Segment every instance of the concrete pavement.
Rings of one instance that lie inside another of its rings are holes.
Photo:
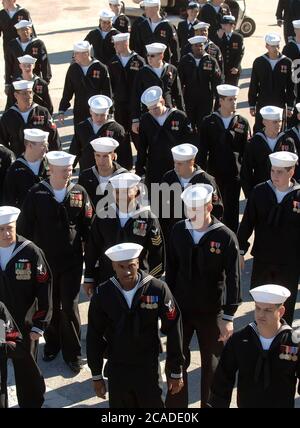
[[[57,1],[39,0],[39,2],[29,0],[21,4],[30,10],[38,35],[45,43],[49,53],[53,72],[53,78],[50,85],[50,90],[56,113],[63,88],[65,75],[71,58],[73,43],[78,40],[83,39],[90,29],[96,26],[98,22],[98,12],[101,7],[106,7],[106,1],[86,0],[80,3],[73,0]],[[108,402],[94,397],[88,369],[86,365],[79,375],[75,376],[64,363],[60,355],[53,361],[47,364],[40,360],[40,365],[46,380],[47,388],[46,399],[44,407],[108,407]],[[248,113],[247,102],[247,92],[253,60],[264,52],[264,35],[268,32],[282,32],[276,25],[275,14],[277,0],[260,1],[248,0],[247,5],[248,9],[247,14],[256,21],[257,29],[254,35],[250,39],[245,39],[246,53],[243,62],[243,74],[240,82],[241,90],[239,97],[239,107],[242,114],[248,117],[251,123],[253,122]],[[238,311],[235,323],[236,328],[243,326],[251,320],[253,306],[250,300],[248,291],[251,268],[251,262],[248,257],[242,279],[243,295],[243,303]],[[197,345],[194,339],[191,346],[192,358],[190,373],[190,407],[198,407],[200,398],[199,384],[201,369],[201,364]],[[63,138],[64,148],[68,147],[73,131],[71,110],[63,127],[58,126],[60,134]],[[88,301],[82,293],[80,300],[80,311],[82,319],[82,345],[85,358],[85,341]],[[16,405],[13,374],[10,369],[10,406]],[[4,84],[0,83],[0,109],[5,107]],[[4,75],[4,63],[0,61],[0,76]],[[300,319],[300,306],[298,302],[296,316]],[[241,201],[241,214],[244,207],[245,202],[242,196]],[[232,407],[236,406],[234,393]],[[296,407],[300,407],[300,399],[298,398]],[[133,2],[125,2],[129,5],[133,5]],[[0,52],[0,58],[4,57]],[[42,355],[42,343],[40,349]]]

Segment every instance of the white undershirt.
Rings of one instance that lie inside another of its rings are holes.
[[[97,134],[100,129],[101,129],[102,125],[98,125],[93,122],[92,121],[92,125],[94,133],[95,134]]]
[[[275,337],[275,336],[271,338],[266,338],[260,335],[259,338],[261,343],[264,350],[269,350],[270,347]]]
[[[183,188],[184,188],[188,185],[191,178],[192,177],[188,178],[179,177],[180,182]]]
[[[109,181],[112,176],[113,175],[106,176],[102,176],[98,175],[98,178],[99,184],[102,194],[105,192],[107,185]]]
[[[168,109],[165,113],[157,117],[155,116],[156,121],[158,122],[160,126],[164,126],[163,125],[167,118],[169,113],[169,111]]]
[[[127,291],[123,289],[122,288],[122,292],[127,302],[129,308],[131,308],[133,299],[136,292],[138,288],[138,284],[132,289]]]
[[[196,66],[198,67],[201,60],[201,58],[195,58],[194,56],[195,63],[196,61]]]
[[[21,115],[25,123],[27,123],[29,115],[31,111],[31,109],[25,112],[21,112],[19,109],[19,112]]]
[[[8,15],[9,13],[10,18],[14,18],[13,17],[16,13],[18,9],[14,10],[8,10],[10,11],[7,10]]]
[[[217,13],[219,13],[221,7],[220,6],[216,6],[212,5],[216,12]]]
[[[162,21],[154,22],[156,23],[148,21],[150,22],[151,29],[153,33],[154,32],[156,28],[160,23]]]
[[[124,227],[131,216],[132,213],[130,212],[123,212],[119,210],[118,209],[118,214],[120,221],[121,227],[124,228]]]
[[[267,139],[268,144],[270,148],[272,151],[273,153],[276,144],[277,142],[277,138],[274,139],[269,137],[266,137]]]
[[[32,162],[27,161],[28,165],[32,171],[35,175],[38,175],[41,163],[41,160],[36,160],[38,161]]]
[[[228,129],[230,123],[232,119],[232,116],[227,117],[223,117],[222,115],[222,119],[225,129]]]
[[[275,188],[275,192],[277,200],[278,203],[282,203],[281,202],[285,196],[286,195],[291,191],[289,190],[286,191],[282,192],[284,191],[279,191],[279,190]]]
[[[159,78],[160,78],[164,68],[163,66],[161,67],[157,67],[159,68],[152,67],[152,69]]]
[[[101,29],[101,34],[104,39],[108,33],[109,32],[102,31]]]
[[[88,66],[81,66],[81,68],[85,76],[86,76],[87,72],[89,68],[89,64]]]
[[[127,56],[124,56],[120,55],[119,57],[124,68],[125,68],[127,64],[131,57],[131,55]]]
[[[31,41],[29,41],[24,43],[20,42],[20,46],[21,45],[23,51],[25,52],[25,51],[27,47]]]
[[[10,246],[5,248],[1,247],[0,248],[0,261],[1,269],[4,271],[6,268],[6,266],[14,250],[16,244],[14,243]]]
[[[191,229],[192,236],[195,244],[198,244],[200,240],[206,233],[206,231],[201,231],[201,232],[194,229]]]
[[[56,201],[60,203],[64,200],[66,193],[67,189],[66,188],[62,188],[64,189],[58,190],[53,189],[53,190],[55,197]]]
[[[271,65],[273,71],[276,65],[279,60],[280,59],[271,60],[270,58],[269,61]]]

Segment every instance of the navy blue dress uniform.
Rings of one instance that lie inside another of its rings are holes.
[[[252,190],[256,185],[269,179],[271,167],[269,156],[272,152],[287,151],[297,153],[297,150],[293,139],[287,138],[284,133],[279,133],[273,141],[274,147],[270,144],[264,131],[254,134],[247,145],[243,157],[241,169],[241,184],[246,198],[248,198]],[[282,118],[282,109],[270,106],[267,106],[262,109],[263,115],[266,120],[278,119]]]
[[[208,1],[201,9],[201,21],[203,21],[210,24],[208,37],[214,41],[217,36],[217,32],[221,27],[221,23],[223,16],[231,14],[229,6],[224,3],[221,4],[221,6],[214,6],[212,1]]]
[[[163,408],[162,393],[160,382],[159,357],[161,346],[157,327],[158,319],[161,319],[161,332],[167,336],[166,373],[167,377],[173,379],[181,378],[184,359],[182,351],[182,328],[180,311],[166,283],[159,280],[139,269],[137,273],[136,289],[131,302],[125,298],[122,286],[116,274],[97,287],[91,300],[88,316],[87,345],[87,359],[94,381],[102,380],[103,358],[108,357],[108,372],[109,404],[111,408]],[[132,243],[125,243],[114,246],[105,252],[112,261],[119,262],[125,259],[137,259],[143,247]]]
[[[78,299],[81,281],[83,261],[83,254],[82,243],[86,242],[93,213],[92,206],[86,191],[80,185],[69,182],[63,200],[56,199],[54,190],[49,181],[45,180],[34,186],[29,192],[24,202],[18,224],[18,229],[26,238],[31,239],[42,248],[45,253],[53,274],[53,314],[51,322],[45,333],[46,344],[44,350],[44,358],[46,362],[55,358],[58,352],[62,349],[62,355],[66,363],[70,366],[79,362],[81,353],[80,334],[80,318],[78,306]],[[64,152],[48,152],[47,157],[50,167],[72,165],[75,157]]]
[[[292,23],[291,21],[294,19],[295,20],[299,20],[300,18],[300,5],[299,0],[290,0],[289,12],[288,16],[289,18],[288,37],[293,36],[295,35]]]
[[[9,168],[15,160],[15,156],[13,152],[6,147],[4,145],[0,144],[0,207],[3,203],[3,196],[4,182],[6,174]]]
[[[113,40],[113,36],[119,33],[117,29],[113,27],[107,32],[102,31],[100,26],[90,31],[85,38],[93,47],[93,56],[102,63],[107,65],[111,59],[116,53],[114,47]],[[114,13],[108,10],[102,10],[100,13],[100,20],[111,21],[115,15]]]
[[[185,106],[185,110],[195,132],[199,132],[201,123],[204,117],[210,114],[213,110],[214,100],[216,97],[216,88],[221,82],[221,71],[217,62],[216,59],[205,53],[199,58],[195,57],[191,52],[183,57],[181,59],[178,65],[178,72],[182,87]],[[195,36],[189,40],[190,45],[207,43],[207,38],[203,36]]]
[[[163,97],[165,100],[166,106],[171,108],[176,107],[179,109],[184,110],[184,105],[180,81],[176,66],[163,61],[160,78],[156,73],[155,69],[148,64],[143,66],[137,73],[132,91],[130,108],[131,112],[132,121],[138,121],[142,113],[146,111],[145,107],[141,105],[141,97],[144,91],[150,87],[155,86],[161,87],[163,92]],[[166,46],[162,44],[154,43],[146,47],[148,53],[153,54],[163,52]]]
[[[238,371],[237,396],[237,403],[239,408],[295,408],[296,387],[300,393],[299,339],[294,337],[297,330],[293,332],[292,328],[281,318],[279,328],[268,349],[262,346],[260,331],[256,322],[252,322],[237,332],[233,334],[226,344],[221,356],[214,378],[209,401],[209,406],[215,408],[229,408],[232,393]],[[268,284],[256,288],[250,291],[255,301],[259,303],[281,305],[287,298],[275,289],[283,289],[287,295],[287,288],[276,285]]]
[[[3,8],[0,12],[0,37],[2,34],[3,40],[3,50],[5,54],[8,43],[13,39],[17,38],[17,32],[15,26],[19,21],[26,20],[32,22],[30,12],[26,9],[18,5],[17,4],[15,12],[11,17],[7,10]],[[35,36],[35,31],[32,26],[33,36]]]
[[[126,137],[125,129],[113,119],[107,118],[103,124],[95,127],[92,118],[89,118],[84,121],[76,125],[74,135],[69,149],[70,153],[76,155],[76,159],[75,164],[79,160],[81,171],[85,169],[90,168],[95,164],[94,153],[92,148],[90,142],[96,138],[105,137],[116,139],[119,145],[116,151],[119,163],[124,167],[128,169],[132,169],[132,153],[131,146]],[[108,118],[108,112],[112,105],[112,100],[105,96],[100,95],[89,98],[88,104],[93,112],[97,114],[106,114]]]
[[[241,65],[245,50],[243,36],[237,32],[233,31],[227,34],[225,32],[222,37],[223,38],[216,37],[215,42],[220,47],[224,61],[224,69],[225,83],[233,85],[238,87],[240,75],[242,70]],[[235,19],[230,14],[228,17],[225,16],[221,22],[226,23],[232,18]],[[232,74],[231,71],[232,67],[238,69],[238,74]],[[225,21],[225,17],[228,19]]]
[[[298,288],[298,282],[300,273],[299,262],[299,243],[300,224],[299,220],[300,206],[300,185],[292,179],[290,187],[281,200],[277,198],[277,190],[271,180],[267,181],[256,186],[251,192],[238,233],[238,238],[242,255],[246,254],[250,245],[248,241],[254,230],[254,241],[251,253],[254,257],[251,281],[251,288],[270,282],[283,285],[290,290],[291,295],[286,304],[285,320],[290,324],[292,323]],[[297,162],[298,157],[294,153],[278,152],[270,155],[271,161],[274,166],[281,165],[292,166]],[[276,159],[280,162],[275,163]]]
[[[161,191],[162,195],[160,202],[161,206],[160,211],[160,219],[159,219],[162,229],[164,238],[167,246],[173,226],[179,221],[185,219],[184,206],[180,196],[185,187],[196,184],[208,184],[212,186],[214,190],[212,198],[213,208],[212,213],[218,220],[222,220],[223,212],[223,205],[221,195],[214,177],[208,174],[196,164],[194,164],[194,171],[188,179],[183,179],[178,173],[175,168],[165,173],[161,181],[162,187]],[[176,146],[171,149],[174,161],[178,161],[183,162],[195,159],[196,155],[198,151],[197,147],[187,143]],[[164,184],[172,187],[172,189],[168,195],[164,194]],[[181,216],[178,216],[178,208],[181,207]]]
[[[239,198],[241,186],[241,166],[248,140],[250,127],[247,119],[240,115],[235,113],[232,116],[227,128],[226,128],[219,110],[204,118],[201,125],[200,132],[200,141],[198,157],[196,159],[202,168],[214,177],[221,193],[224,206],[224,213],[223,220],[226,225],[234,231],[238,229],[239,215]],[[237,94],[239,88],[221,84],[218,88],[220,95],[225,94]]]
[[[294,91],[294,84],[292,78],[292,61],[284,55],[279,54],[277,62],[273,68],[268,54],[265,54],[255,59],[253,63],[250,84],[248,92],[248,101],[250,108],[255,109],[256,113],[255,119],[254,132],[261,130],[262,126],[262,119],[259,112],[262,107],[269,105],[275,106],[292,111],[294,107],[295,96]],[[266,35],[266,42],[269,44],[279,44],[280,38],[275,35]]]
[[[10,41],[7,47],[5,57],[5,83],[10,84],[20,76],[20,71],[18,58],[25,55],[29,55],[36,58],[34,72],[37,76],[41,77],[48,83],[50,82],[52,75],[51,66],[50,64],[46,47],[43,41],[37,38],[32,37],[28,45],[23,50],[19,37]]]
[[[164,52],[164,61],[169,62],[176,66],[178,62],[179,58],[179,50],[178,39],[176,30],[174,26],[168,19],[162,18],[156,27],[154,31],[152,31],[150,19],[147,18],[140,22],[137,29],[138,34],[136,50],[138,54],[145,58],[146,58],[147,54],[146,45],[154,43],[161,43],[167,46],[166,50]]]
[[[144,249],[140,255],[139,259],[141,268],[153,276],[159,278],[163,275],[165,264],[165,255],[164,242],[159,222],[157,218],[152,212],[149,206],[142,206],[137,199],[134,209],[126,215],[123,222],[121,222],[123,214],[119,210],[114,202],[101,208],[97,206],[97,214],[93,220],[85,253],[85,282],[90,283],[97,284],[107,280],[112,276],[113,272],[111,264],[104,254],[109,247],[118,243],[133,242],[142,245]],[[123,189],[138,185],[140,179],[137,175],[129,173],[117,174],[109,180],[114,189]],[[112,188],[110,187],[107,199],[112,198]]]
[[[131,133],[131,128],[132,120],[130,108],[130,100],[132,91],[137,73],[145,64],[144,59],[135,52],[133,50],[130,54],[129,58],[116,55],[112,58],[108,65],[109,72],[111,80],[112,90],[114,101],[114,119],[123,126],[126,132],[126,142],[129,146],[131,139],[137,148],[138,145],[137,134]],[[128,40],[129,36],[129,32],[124,34],[118,34],[113,37],[114,42]],[[122,60],[128,59],[127,63],[123,65]]]
[[[24,151],[24,128],[37,128],[49,133],[48,143],[49,141],[49,150],[61,150],[61,142],[58,133],[57,127],[52,117],[46,108],[38,105],[33,102],[29,110],[26,119],[22,117],[22,113],[18,107],[17,103],[4,112],[0,120],[0,143],[12,150],[17,157],[21,155]],[[33,85],[31,81],[20,81],[12,82],[16,91],[24,89],[32,89]]]
[[[154,117],[150,112],[143,114],[141,118],[139,132],[140,140],[137,154],[136,169],[136,173],[141,176],[145,176],[145,181],[149,192],[151,183],[160,183],[163,175],[173,167],[173,161],[171,152],[171,148],[185,141],[190,141],[192,137],[192,132],[191,125],[189,120],[184,112],[176,109],[166,109],[163,114],[164,120],[162,124],[159,123],[158,118]],[[146,90],[142,96],[142,102],[150,106],[158,102],[162,96],[161,88],[157,87],[153,87]]]
[[[179,47],[181,51],[188,43],[188,39],[194,36],[195,34],[194,26],[198,24],[200,20],[196,19],[192,22],[191,22],[186,19],[184,20],[183,20],[178,23],[177,32],[178,37]]]
[[[115,161],[112,161],[111,169],[111,174],[105,177],[101,175],[101,169],[97,165],[97,164],[90,168],[84,170],[80,173],[79,177],[78,182],[87,192],[93,205],[95,211],[97,204],[102,198],[108,194],[107,186],[110,178],[122,173],[129,172]],[[103,137],[91,141],[90,143],[94,150],[94,154],[98,153],[109,154],[114,154],[115,156],[115,151],[119,145],[117,141],[111,138]]]
[[[300,157],[300,131],[298,126],[295,126],[290,128],[285,131],[283,136],[282,137],[282,144],[285,146],[289,146],[289,151],[294,151],[295,149],[295,153]],[[300,178],[300,167],[299,162],[298,162],[295,167],[295,173],[293,178],[298,182],[299,182]],[[296,110],[299,115],[298,108],[300,111],[300,105],[298,102],[296,105]]]
[[[74,105],[73,109],[74,119],[74,125],[75,125],[85,120],[89,115],[89,109],[88,100],[93,96],[101,94],[111,98],[112,96],[110,79],[107,67],[97,59],[93,59],[86,72],[85,73],[80,65],[76,63],[71,64],[68,69],[65,80],[63,94],[59,106],[59,112],[63,113],[71,106],[70,102],[74,95]],[[89,43],[84,41],[74,44],[74,51],[87,51],[90,47]]]
[[[188,408],[188,392],[187,369],[190,363],[190,356],[189,345],[195,330],[198,339],[201,355],[201,406],[205,408],[213,376],[223,347],[222,342],[218,341],[219,335],[218,320],[231,321],[241,301],[240,291],[239,249],[235,234],[222,223],[212,216],[210,225],[197,237],[189,219],[175,223],[169,242],[169,247],[167,255],[166,280],[181,310],[183,323],[183,347],[186,360],[183,373],[184,387],[179,393],[173,396],[167,395],[166,404],[168,408]],[[211,201],[213,189],[210,185],[198,184],[187,188],[183,193],[182,198],[187,206]],[[202,192],[204,187],[207,192]]]
[[[6,174],[3,190],[3,201],[5,205],[13,206],[21,208],[25,198],[28,192],[34,185],[47,178],[47,171],[48,171],[46,159],[44,158],[39,159],[40,163],[37,171],[36,172],[26,159],[26,153],[17,158],[9,168]],[[43,143],[47,142],[48,134],[38,129],[26,129],[24,132],[24,140],[36,143]]]
[[[53,104],[49,92],[49,87],[46,81],[39,77],[34,74],[33,81],[33,89],[32,87],[34,93],[33,98],[34,103],[47,109],[52,116],[53,112]],[[16,102],[14,95],[14,89],[12,84],[8,90],[8,94],[7,103],[5,109],[6,110],[13,106]],[[16,81],[24,79],[21,78],[17,78]]]
[[[0,409],[9,407],[7,386],[8,374],[7,364],[9,359],[13,361],[15,372],[15,378],[19,408],[40,408],[44,402],[45,384],[43,377],[34,359],[24,346],[23,338],[18,326],[10,313],[4,303],[0,301],[0,319],[3,336],[1,334],[0,357]]]

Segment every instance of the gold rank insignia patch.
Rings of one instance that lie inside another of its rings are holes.
[[[80,193],[72,193],[71,191],[70,196],[70,207],[76,207],[80,208],[82,207],[83,199],[83,195]]]
[[[15,269],[16,279],[19,280],[30,280],[31,278],[31,263],[27,262],[18,262],[16,263],[15,264]]]

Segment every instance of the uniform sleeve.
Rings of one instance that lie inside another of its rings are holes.
[[[295,85],[293,81],[292,70],[292,62],[293,61],[289,60],[288,71],[286,85],[286,101],[287,107],[289,110],[293,110],[294,106],[295,99],[295,95],[294,91]]]
[[[221,194],[219,188],[214,180],[212,184],[214,190],[212,198],[212,202],[213,206],[212,214],[219,220],[221,220],[223,216],[224,211],[224,207]]]
[[[31,331],[39,332],[43,332],[50,322],[52,315],[52,274],[49,266],[42,251],[40,249],[38,252],[38,257],[36,262],[35,277],[35,296],[37,300],[37,306],[36,311],[33,315],[32,320],[33,325]]]
[[[86,190],[82,188],[83,198],[83,205],[82,210],[80,216],[80,221],[79,228],[81,237],[83,242],[85,243],[87,242],[91,226],[91,224],[93,216],[93,208],[90,199]]]
[[[88,323],[86,341],[87,361],[93,377],[96,381],[98,377],[102,377],[103,362],[104,354],[107,344],[103,336],[108,324],[108,320],[106,315],[102,309],[99,303],[99,297],[96,290],[91,300],[88,313]]]
[[[283,20],[283,14],[285,7],[285,0],[279,0],[278,3],[276,12],[276,16],[277,20]]]
[[[106,65],[103,71],[104,71],[104,75],[102,79],[101,86],[101,91],[102,95],[104,95],[112,99],[113,97],[111,82],[111,80],[107,66]]]
[[[183,346],[183,338],[181,314],[178,306],[168,286],[164,282],[163,286],[161,299],[159,305],[159,316],[161,320],[161,332],[167,336],[166,361],[166,368],[165,368],[167,377],[176,378],[182,378],[182,368],[184,363]]]
[[[239,42],[239,47],[236,53],[236,56],[232,66],[233,67],[240,69],[242,60],[244,56],[245,50],[244,41],[242,35]]]
[[[98,225],[97,216],[95,216],[92,222],[91,229],[86,243],[85,250],[84,258],[85,264],[85,273],[84,282],[91,283],[95,283],[95,266],[99,258],[98,255],[103,254],[104,252],[101,233],[99,231]]]
[[[142,177],[146,172],[146,166],[148,151],[148,139],[142,121],[140,126],[139,133],[139,141],[137,153],[137,158],[135,168],[136,166],[136,174]]]
[[[49,144],[49,151],[55,151],[53,150],[60,151],[61,149],[61,141],[59,136],[57,127],[53,119],[48,110],[47,111],[47,130],[49,133],[49,140],[48,138]]]
[[[41,71],[43,79],[48,83],[49,83],[52,77],[51,65],[50,64],[48,55],[45,44],[42,41],[41,46]]]
[[[208,160],[209,152],[209,133],[208,131],[209,129],[207,121],[204,119],[201,124],[200,129],[200,135],[199,150],[196,157],[196,162],[205,172],[207,169]]]
[[[131,99],[131,109],[130,107],[131,115],[131,119],[139,121],[141,114],[141,104],[140,95],[142,91],[141,90],[141,82],[140,75],[141,71],[140,71],[136,73],[132,90]]]
[[[251,108],[255,108],[257,103],[257,96],[259,92],[259,87],[260,85],[259,80],[259,76],[257,72],[257,70],[256,61],[254,61],[252,68],[252,70],[249,88],[248,93],[248,99],[249,107]]]
[[[171,58],[171,63],[176,66],[177,66],[179,59],[180,54],[179,51],[179,45],[177,33],[176,28],[172,25],[170,25],[172,34],[170,42]]]
[[[14,68],[13,63],[14,65],[14,59],[10,45],[9,44],[7,50],[6,48],[6,53],[4,54],[5,58],[5,84],[7,85],[12,83],[13,79],[14,71],[13,73]]]
[[[168,245],[168,247],[166,253],[166,272],[165,279],[168,286],[173,293],[175,288],[176,282],[176,274],[179,264],[177,259],[176,246],[175,239],[174,226],[171,232]]]
[[[72,67],[70,66],[67,72],[65,80],[63,93],[62,98],[59,105],[59,111],[65,112],[70,106],[70,102],[74,94],[74,89],[71,76],[72,71]]]
[[[250,245],[249,240],[255,227],[257,214],[256,213],[255,190],[253,190],[247,202],[243,217],[239,227],[237,235],[239,243],[240,251],[242,255],[246,254],[248,250]]]
[[[235,383],[236,373],[238,369],[238,364],[236,359],[235,350],[233,344],[234,336],[229,339],[224,348],[221,355],[212,383],[210,395],[208,401],[209,407],[216,408],[229,408],[231,400],[232,393]]]
[[[225,262],[225,272],[226,278],[225,282],[226,290],[224,303],[222,307],[224,313],[223,315],[223,319],[231,321],[233,320],[233,317],[237,309],[241,302],[240,275],[239,248],[237,239],[234,235],[231,239],[227,250]]]
[[[18,202],[16,184],[14,178],[13,170],[9,169],[6,174],[5,176],[3,190],[3,204],[5,205],[18,207],[17,200]]]
[[[10,148],[10,138],[5,122],[5,115],[3,114],[0,120],[0,144],[4,145],[5,147]]]
[[[177,109],[184,111],[185,109],[182,91],[181,84],[177,71],[174,70],[175,76],[172,86],[171,90],[172,96],[173,101]]]
[[[241,178],[241,183],[243,191],[247,199],[249,197],[250,193],[253,188],[253,158],[252,145],[251,140],[250,140],[245,149],[242,161],[240,174]]]
[[[154,218],[151,227],[148,248],[148,256],[149,270],[149,274],[155,277],[155,278],[159,278],[163,275],[165,266],[165,254],[164,241],[160,225],[158,219]]]
[[[35,209],[34,205],[33,194],[31,190],[30,190],[27,195],[22,206],[22,209],[17,221],[17,229],[18,233],[29,240],[34,242],[35,234],[34,235],[35,225]]]
[[[212,77],[212,89],[215,96],[216,97],[218,96],[216,87],[222,83],[222,75],[221,70],[216,59],[214,58],[213,57],[214,67],[214,71]]]
[[[79,159],[81,156],[81,152],[80,141],[78,135],[77,126],[75,125],[74,135],[73,136],[70,145],[69,149],[69,153],[76,156]]]
[[[42,103],[41,105],[47,108],[50,114],[52,115],[54,110],[52,100],[50,96],[48,85],[45,84],[43,87]]]

